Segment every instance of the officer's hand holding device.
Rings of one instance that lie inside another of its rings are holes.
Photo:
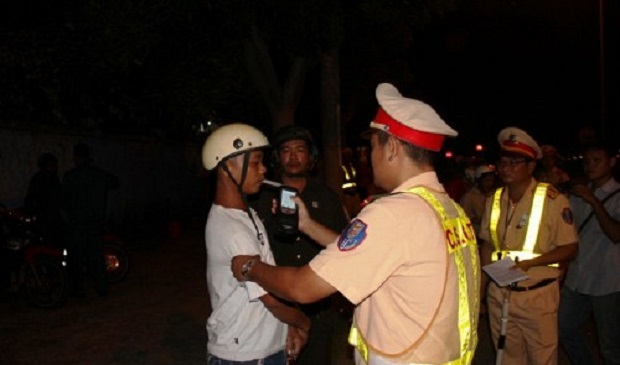
[[[296,236],[298,233],[298,222],[299,224],[298,210],[295,202],[293,198],[298,195],[297,189],[286,186],[280,186],[279,191],[278,206],[276,210],[276,234],[280,236]]]

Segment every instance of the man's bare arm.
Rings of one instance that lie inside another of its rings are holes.
[[[336,292],[336,289],[320,277],[307,265],[300,267],[296,267],[274,266],[261,262],[259,256],[235,256],[232,260],[231,264],[233,273],[236,279],[240,281],[253,281],[257,283],[267,291],[283,299],[299,303],[312,303],[324,298]]]

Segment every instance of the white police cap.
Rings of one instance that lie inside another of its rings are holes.
[[[434,151],[440,151],[446,136],[456,137],[459,133],[446,124],[430,105],[418,100],[403,97],[395,87],[388,83],[382,83],[377,86],[376,91],[377,100],[380,106],[374,119],[370,124],[371,128],[382,130],[404,141],[423,148]]]
[[[481,165],[477,167],[475,171],[475,178],[478,179],[482,177],[484,175],[488,173],[494,173],[497,171],[496,170],[495,166],[491,165]]]
[[[502,151],[505,152],[517,154],[533,159],[540,159],[542,156],[542,150],[538,144],[528,133],[521,129],[514,127],[509,127],[502,130],[498,135],[498,142]]]

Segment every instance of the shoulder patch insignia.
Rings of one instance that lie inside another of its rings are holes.
[[[560,193],[558,189],[557,191],[557,188],[551,185],[547,188],[547,197],[551,199],[555,199]]]
[[[341,235],[338,242],[338,247],[340,251],[348,251],[353,249],[360,245],[366,237],[366,232],[367,224],[362,221],[358,219],[354,219],[344,230]]]
[[[562,218],[565,223],[569,224],[573,224],[573,217],[572,210],[569,208],[564,208],[562,212]]]

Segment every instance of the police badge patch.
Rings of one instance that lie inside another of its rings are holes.
[[[338,242],[338,246],[340,251],[348,251],[353,249],[360,245],[366,237],[366,232],[367,224],[362,221],[358,219],[355,219],[347,226],[341,235]]]
[[[562,212],[562,217],[564,222],[568,224],[573,224],[573,219],[572,210],[569,208],[564,208]]]

